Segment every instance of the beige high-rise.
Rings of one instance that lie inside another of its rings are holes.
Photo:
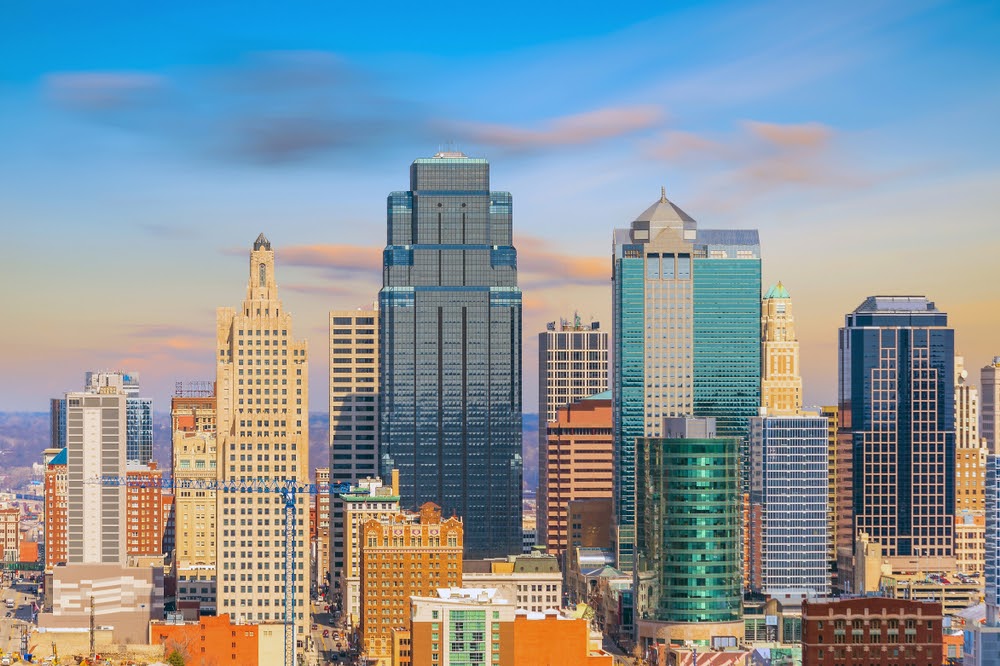
[[[956,460],[955,467],[956,481],[955,485],[956,507],[956,514],[962,512],[985,512],[985,468],[987,452],[979,436],[978,421],[979,400],[977,388],[968,382],[968,372],[964,366],[964,357],[954,356],[955,368],[954,407]]]
[[[259,481],[278,485],[290,481],[305,485],[309,483],[308,436],[308,383],[307,342],[293,338],[292,319],[278,298],[274,269],[274,252],[263,233],[256,240],[251,251],[246,299],[238,310],[219,308],[217,315],[217,412],[220,479],[225,483]],[[218,613],[228,613],[235,621],[282,621],[285,611],[285,540],[293,539],[293,612],[297,650],[301,653],[309,623],[309,581],[308,520],[310,496],[300,492],[296,498],[294,534],[285,535],[283,498],[276,492],[218,492],[217,507],[220,528],[217,537],[218,586]]]
[[[791,297],[780,281],[767,291],[762,301],[761,334],[762,347],[761,362],[761,406],[766,408],[768,415],[793,415],[800,413],[802,401],[802,381],[799,368],[799,343],[797,339]]]

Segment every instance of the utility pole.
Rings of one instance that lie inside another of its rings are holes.
[[[90,601],[90,660],[94,661],[96,656],[95,643],[95,615],[94,598],[91,594]]]

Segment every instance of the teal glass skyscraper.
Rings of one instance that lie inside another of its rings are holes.
[[[662,195],[627,228],[615,229],[613,241],[612,314],[612,384],[615,443],[615,545],[619,568],[632,570],[635,535],[635,440],[639,437],[662,437],[664,418],[683,416],[715,417],[719,436],[747,439],[749,419],[757,414],[760,398],[760,251],[757,230],[698,230],[696,221]]]
[[[521,553],[522,305],[517,280],[516,251],[512,244],[512,202],[510,193],[490,191],[488,162],[451,151],[416,160],[410,168],[411,190],[389,194],[387,245],[384,252],[383,283],[379,301],[380,448],[383,474],[399,469],[401,506],[412,509],[429,500],[440,505],[444,515],[462,516],[465,526],[465,555],[473,559]]]

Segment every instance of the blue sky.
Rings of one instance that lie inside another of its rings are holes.
[[[325,311],[370,303],[379,287],[378,249],[384,244],[386,194],[407,187],[408,163],[449,144],[491,161],[494,188],[512,191],[525,307],[525,405],[534,405],[534,332],[574,309],[608,323],[610,230],[626,224],[658,196],[659,188],[706,227],[760,228],[766,283],[782,279],[796,301],[808,402],[828,402],[836,396],[835,339],[844,314],[872,293],[925,293],[952,316],[958,346],[974,369],[1000,351],[999,279],[1000,147],[1000,8],[988,2],[743,3],[441,4],[388,6],[339,3],[105,3],[16,1],[5,4],[0,30],[0,219],[13,251],[3,267],[14,326],[2,327],[3,349],[0,409],[45,410],[47,397],[78,387],[87,368],[136,369],[162,410],[175,380],[212,378],[214,308],[239,304],[244,292],[247,249],[262,229],[275,244],[282,295],[312,349],[312,410],[325,410]]]

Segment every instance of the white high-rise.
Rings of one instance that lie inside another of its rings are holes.
[[[220,308],[217,314],[217,431],[219,458],[217,465],[222,482],[265,482],[276,486],[291,481],[300,484],[309,483],[308,434],[308,381],[307,342],[293,338],[292,318],[279,301],[274,271],[274,253],[267,238],[261,233],[251,251],[247,295],[240,309]],[[219,530],[216,541],[218,613],[227,613],[236,621],[282,621],[285,616],[285,543],[292,539],[292,611],[298,652],[302,650],[309,623],[309,494],[297,494],[293,533],[287,536],[284,524],[284,500],[277,492],[218,492],[217,511]]]

